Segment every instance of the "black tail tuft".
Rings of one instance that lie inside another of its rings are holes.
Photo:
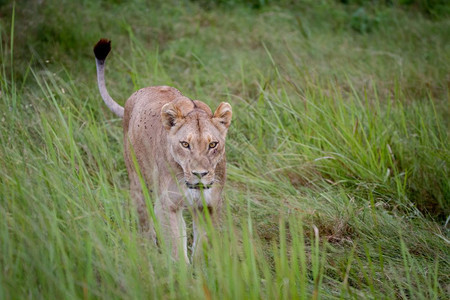
[[[95,57],[99,60],[105,60],[111,49],[111,41],[107,39],[100,39],[94,47],[94,51]]]

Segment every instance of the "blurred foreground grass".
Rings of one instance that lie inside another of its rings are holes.
[[[448,18],[433,18],[419,11],[358,1],[345,5],[333,1],[263,2],[256,6],[230,1],[228,5],[199,1],[110,1],[48,1],[28,3],[17,1],[14,12],[11,3],[0,6],[1,18],[0,223],[0,298],[296,298],[447,298],[450,286],[448,213],[449,209],[449,117],[450,23]],[[221,100],[233,104],[234,115],[227,146],[229,179],[227,183],[224,228],[219,232],[211,232],[211,245],[204,260],[190,267],[172,262],[165,251],[158,251],[137,235],[135,211],[129,199],[127,176],[123,160],[121,121],[115,118],[101,101],[96,85],[92,46],[101,36],[113,39],[113,51],[107,65],[107,82],[112,96],[122,104],[133,91],[144,86],[164,84],[175,86],[189,97],[203,100],[215,108]]]

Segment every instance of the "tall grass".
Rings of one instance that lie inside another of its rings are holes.
[[[175,7],[159,2],[148,6],[138,1],[129,4],[89,2],[88,9],[70,2],[71,14],[58,13],[56,1],[37,8],[37,17],[27,25],[27,10],[18,4],[7,22],[2,21],[0,129],[0,299],[33,298],[239,298],[249,299],[370,298],[439,299],[447,297],[449,284],[448,229],[445,224],[449,211],[448,89],[446,82],[450,56],[439,47],[431,47],[429,41],[445,47],[449,21],[428,19],[418,14],[381,6],[371,12],[380,22],[371,32],[362,33],[352,28],[352,11],[332,1],[320,4],[304,1],[290,7],[265,4],[260,11],[237,5],[204,10],[196,3],[184,2]],[[213,228],[207,218],[204,224],[211,238],[202,256],[191,265],[173,261],[164,247],[156,248],[138,234],[135,210],[129,197],[126,170],[123,160],[121,122],[106,109],[98,96],[91,46],[99,37],[112,34],[113,48],[107,67],[108,87],[122,105],[134,89],[153,84],[173,84],[190,97],[204,100],[214,108],[222,99],[233,103],[234,117],[227,144],[228,175],[222,228]],[[51,49],[50,45],[62,30],[70,33]],[[35,54],[31,60],[24,58],[31,52]],[[125,17],[117,22],[118,11]],[[26,33],[38,31],[37,38]],[[139,27],[145,19],[148,28]],[[47,17],[41,23],[39,13]]]

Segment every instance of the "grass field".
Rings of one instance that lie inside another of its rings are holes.
[[[450,292],[450,212],[449,149],[450,11],[444,1],[320,1],[50,1],[1,2],[0,161],[0,299],[71,299],[75,298],[132,299],[311,299],[448,299]],[[122,105],[135,89],[151,85],[173,85],[193,99],[201,99],[215,109],[222,100],[232,103],[234,115],[227,142],[228,176],[223,228],[210,231],[211,241],[204,258],[192,265],[173,262],[165,248],[157,249],[139,236],[135,211],[129,196],[127,175],[122,154],[122,123],[104,105],[97,90],[92,47],[101,36],[112,39],[113,47],[105,70],[110,94]]]

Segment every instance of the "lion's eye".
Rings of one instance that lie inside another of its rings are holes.
[[[182,147],[187,148],[191,147],[190,146],[188,142],[183,141],[181,142],[180,142],[182,146]]]
[[[209,148],[211,149],[216,147],[218,143],[216,142],[212,142],[210,143],[209,144]]]

